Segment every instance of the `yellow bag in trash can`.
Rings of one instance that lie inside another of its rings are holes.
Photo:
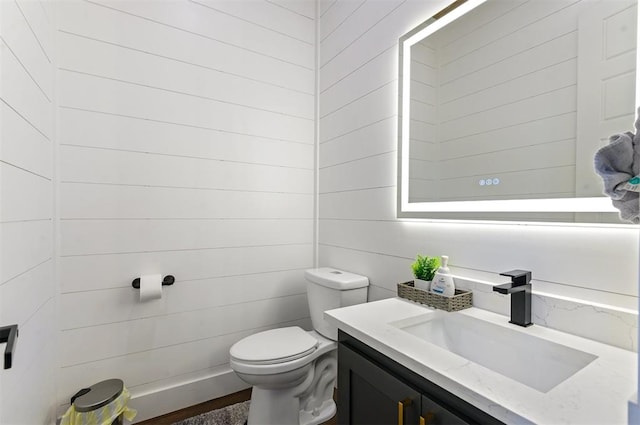
[[[103,381],[79,392],[72,398],[71,405],[67,411],[62,417],[60,425],[112,425],[121,415],[129,421],[133,420],[137,413],[136,409],[132,409],[127,406],[130,399],[130,393],[124,386],[122,381],[118,379],[110,379],[112,380]]]

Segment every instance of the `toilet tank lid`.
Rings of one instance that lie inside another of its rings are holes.
[[[369,281],[367,277],[344,271],[329,267],[319,268],[309,269],[305,271],[305,278],[310,281],[323,286],[339,290],[350,290],[365,287],[369,285]]]

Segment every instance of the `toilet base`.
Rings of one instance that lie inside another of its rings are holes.
[[[298,423],[299,419],[299,400],[291,394],[291,390],[266,390],[253,386],[247,425],[294,425]]]
[[[291,402],[297,401],[287,397],[274,397],[273,391],[270,391],[268,395],[264,394],[257,395],[261,390],[254,388],[254,393],[251,401],[248,420],[246,424],[261,424],[277,425],[288,424],[311,425],[318,425],[327,421],[333,417],[337,411],[336,405],[333,399],[327,400],[319,407],[310,411],[302,410],[298,411],[296,416],[286,417],[286,411],[290,411],[289,407]]]
[[[334,400],[326,400],[319,409],[315,409],[314,411],[300,411],[299,420],[300,425],[317,425],[325,422],[332,418],[336,414],[337,410]]]

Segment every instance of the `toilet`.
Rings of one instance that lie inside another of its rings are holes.
[[[254,334],[239,341],[230,348],[230,366],[242,380],[253,386],[248,420],[248,424],[281,425],[311,425],[323,423],[335,415],[336,407],[333,398],[333,390],[337,375],[337,328],[325,321],[323,314],[327,310],[367,302],[368,277],[326,267],[306,270],[304,275],[307,282],[307,295],[313,331],[306,331],[297,326],[274,329]]]

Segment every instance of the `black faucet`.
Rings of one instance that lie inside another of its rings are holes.
[[[493,291],[503,294],[511,294],[511,318],[510,323],[525,327],[532,325],[531,318],[531,272],[524,270],[513,270],[508,272],[500,273],[500,275],[512,277],[510,283],[493,286]]]

